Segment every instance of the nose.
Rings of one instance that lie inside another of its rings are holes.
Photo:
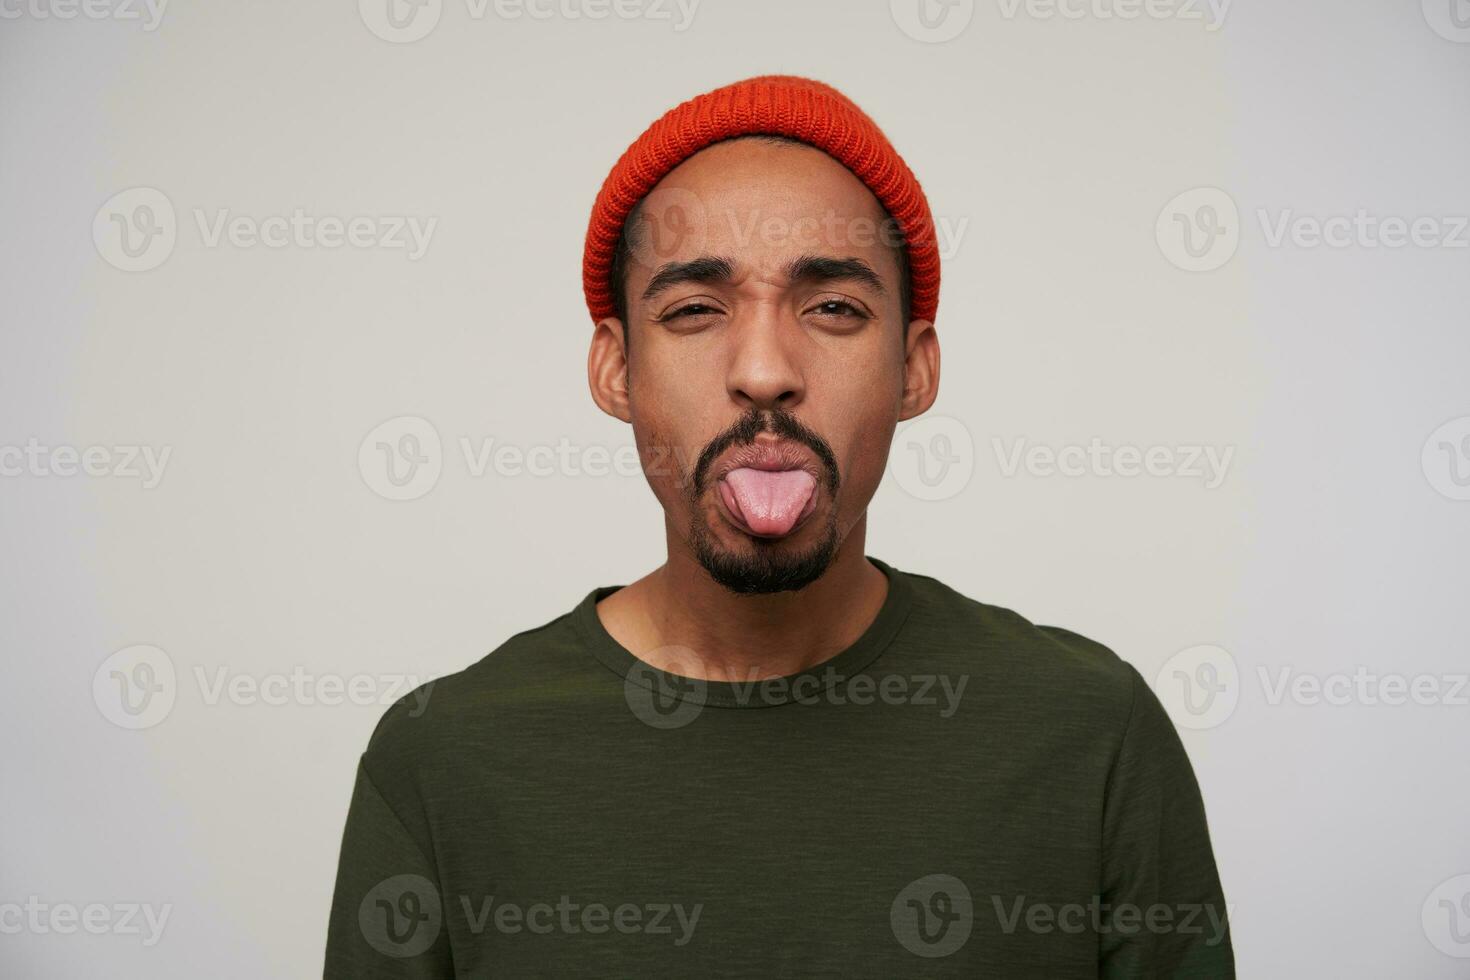
[[[790,410],[804,398],[804,379],[793,348],[801,340],[798,323],[789,322],[773,309],[763,307],[731,324],[732,347],[727,377],[727,391],[741,410],[778,408]]]

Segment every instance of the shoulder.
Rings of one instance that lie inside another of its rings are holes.
[[[933,577],[906,571],[914,590],[914,611],[909,620],[916,640],[923,645],[943,645],[953,650],[953,655],[1012,700],[1057,707],[1073,716],[1088,708],[1101,714],[1110,728],[1125,726],[1143,682],[1137,670],[1105,643],[1063,627],[1037,623],[1013,609],[971,598]]]
[[[498,735],[507,714],[533,701],[553,685],[575,673],[570,668],[582,661],[571,611],[536,627],[514,634],[481,659],[463,669],[422,684],[389,706],[377,722],[364,753],[364,764],[376,775],[410,771]]]

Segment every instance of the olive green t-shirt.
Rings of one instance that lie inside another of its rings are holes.
[[[360,762],[345,828],[326,945],[325,977],[972,977],[1019,978],[1235,976],[1226,911],[1195,777],[1180,740],[1155,695],[1134,668],[1094,641],[966,597],[936,580],[870,559],[890,580],[880,613],[854,644],[807,672],[766,681],[706,682],[654,669],[618,644],[602,626],[594,605],[618,587],[595,588],[570,613],[513,637],[473,666],[420,688],[385,712]]]

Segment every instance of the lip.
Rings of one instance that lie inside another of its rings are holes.
[[[777,540],[793,536],[803,527],[815,510],[818,498],[822,491],[821,473],[812,454],[801,444],[785,440],[775,441],[759,441],[732,449],[715,468],[715,495],[727,521],[747,535],[769,540]],[[739,467],[767,471],[801,470],[811,475],[816,484],[801,515],[784,535],[765,534],[751,529],[724,496],[731,491],[724,484],[726,475]]]
[[[820,470],[811,452],[802,445],[788,440],[770,441],[758,441],[732,448],[714,469],[716,482],[722,481],[730,471],[740,468],[748,468],[766,471],[803,470],[813,477],[820,487],[822,481]]]

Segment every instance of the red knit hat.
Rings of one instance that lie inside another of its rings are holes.
[[[670,171],[697,152],[721,140],[745,134],[774,134],[790,137],[820,149],[843,164],[868,186],[901,228],[909,256],[912,317],[933,321],[937,307],[940,263],[932,217],[920,184],[874,122],[845,95],[824,83],[797,76],[770,75],[751,78],[713,90],[676,106],[651,125],[623,154],[606,179],[594,203],[585,244],[583,276],[586,301],[594,322],[615,315],[611,265],[623,223],[636,204]]]

